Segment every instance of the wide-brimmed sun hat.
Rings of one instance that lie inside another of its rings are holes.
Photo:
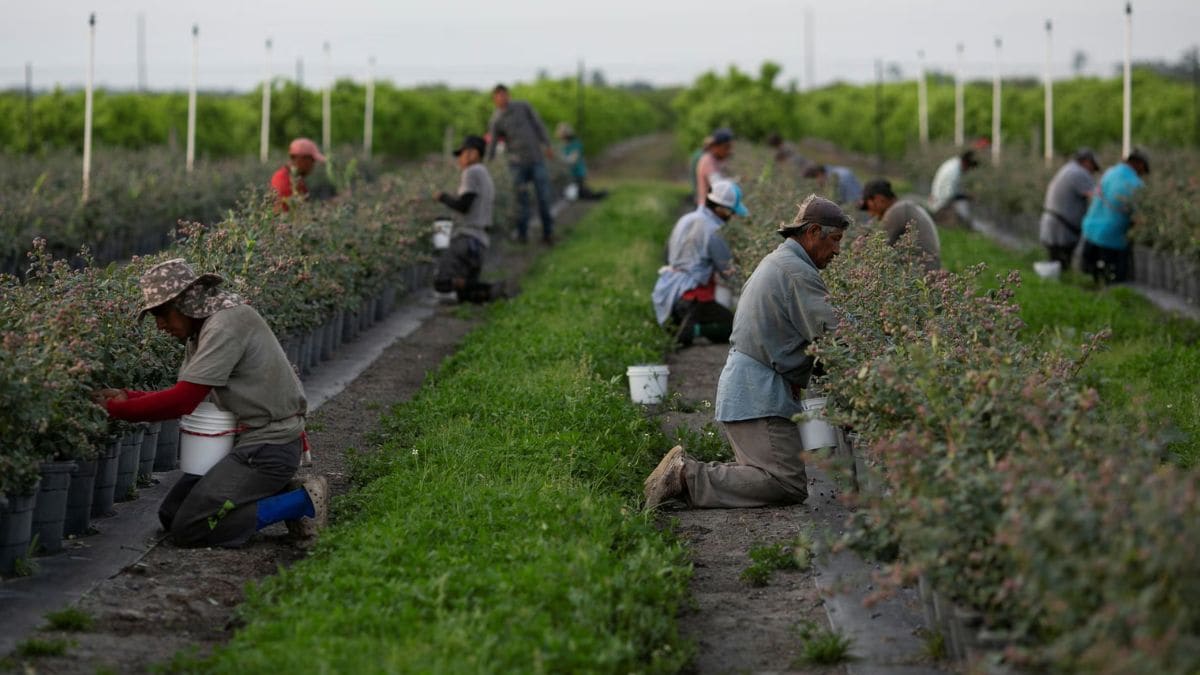
[[[208,288],[214,287],[225,281],[220,275],[208,273],[198,275],[184,258],[175,258],[153,266],[141,276],[139,282],[143,295],[143,301],[138,313],[139,320],[143,318],[147,312],[178,298],[191,288],[198,285]],[[205,308],[197,306],[196,310],[203,312]]]

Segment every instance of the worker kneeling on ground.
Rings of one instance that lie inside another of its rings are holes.
[[[327,482],[321,475],[294,482],[305,442],[306,401],[300,383],[276,337],[261,316],[238,295],[221,289],[222,278],[214,274],[197,275],[184,259],[173,259],[152,267],[140,279],[144,300],[138,319],[152,313],[159,329],[187,344],[176,386],[155,393],[103,388],[93,395],[113,419],[150,422],[174,419],[190,413],[205,399],[236,416],[238,425],[232,450],[203,476],[184,474],[165,498],[158,511],[161,523],[178,545],[236,547],[245,544],[257,530],[284,520],[294,535],[310,539],[327,519]]]
[[[667,265],[661,268],[652,296],[657,320],[663,326],[671,319],[677,325],[676,342],[688,347],[696,336],[702,336],[713,342],[727,342],[733,327],[733,313],[715,300],[718,277],[729,278],[734,272],[730,250],[720,233],[721,226],[736,215],[745,216],[749,213],[744,205],[740,188],[732,181],[720,181],[714,184],[703,205],[682,217],[673,228],[668,242]]]
[[[894,246],[907,231],[913,230],[916,245],[922,255],[922,261],[927,271],[940,269],[940,241],[936,226],[929,214],[920,206],[908,200],[902,200],[897,198],[889,181],[885,179],[876,179],[866,183],[859,205],[860,210],[866,211],[875,219],[886,236],[889,245]]]
[[[851,221],[836,204],[812,194],[801,203],[796,220],[778,227],[784,242],[762,260],[745,285],[734,321],[730,352],[719,380],[716,402],[716,419],[724,425],[737,459],[734,463],[700,462],[687,457],[680,446],[671,449],[645,481],[646,508],[654,508],[671,498],[684,498],[692,508],[739,508],[803,502],[807,496],[807,482],[799,427],[791,418],[801,412],[801,395],[817,365],[806,349],[834,325],[834,314],[826,299],[828,292],[820,273],[840,251],[840,242]]]
[[[489,284],[480,281],[485,252],[490,247],[489,229],[492,223],[495,188],[489,172],[481,161],[488,144],[480,136],[467,136],[461,146],[454,151],[461,174],[458,192],[453,196],[440,191],[434,193],[433,198],[463,215],[463,224],[455,229],[449,246],[440,256],[434,282],[435,290],[444,293],[454,292],[460,302],[482,303],[504,296],[504,284]]]

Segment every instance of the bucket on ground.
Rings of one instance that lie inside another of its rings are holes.
[[[801,402],[804,412],[804,419],[800,424],[800,430],[803,446],[806,451],[812,451],[837,445],[837,429],[824,419],[824,410],[827,404],[827,397],[805,399]]]
[[[667,365],[634,365],[627,368],[630,392],[633,402],[641,404],[659,404],[666,398],[669,369]]]
[[[237,427],[236,415],[221,410],[210,402],[203,402],[189,415],[183,416],[180,420],[180,466],[184,473],[195,475],[204,475],[233,449],[234,439]]]
[[[1034,269],[1037,275],[1043,279],[1056,279],[1060,278],[1062,270],[1062,266],[1060,261],[1037,261],[1033,263]]]
[[[453,227],[453,221],[446,219],[437,219],[433,225],[433,244],[435,249],[440,250],[449,249]]]
[[[580,192],[578,183],[569,183],[564,190],[564,198],[569,201],[576,201],[579,197]]]

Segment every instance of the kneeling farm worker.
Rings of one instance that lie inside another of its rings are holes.
[[[652,294],[652,299],[658,323],[664,326],[670,318],[677,326],[675,342],[688,347],[697,335],[718,343],[727,342],[732,329],[733,313],[715,300],[718,277],[729,278],[735,271],[730,250],[720,233],[721,227],[736,215],[747,216],[748,211],[742,202],[742,191],[733,181],[718,181],[707,196],[705,203],[681,218],[674,227],[668,241],[667,264],[659,270],[659,276]]]
[[[745,284],[734,321],[729,355],[720,377],[716,399],[716,419],[724,425],[736,457],[735,463],[699,462],[687,456],[679,445],[671,449],[645,481],[646,508],[653,509],[672,497],[685,499],[692,508],[736,508],[801,503],[807,498],[807,482],[799,427],[791,418],[801,412],[801,395],[817,365],[806,349],[834,325],[833,312],[826,299],[828,291],[819,273],[840,253],[840,242],[851,221],[832,201],[811,195],[802,202],[795,221],[778,226],[785,242],[763,259]]]
[[[159,519],[178,545],[236,547],[245,544],[256,531],[276,522],[286,521],[292,534],[310,539],[326,521],[328,488],[324,476],[308,477],[301,484],[294,480],[307,439],[305,432],[306,401],[300,383],[275,336],[263,318],[238,295],[219,288],[223,278],[214,274],[197,275],[184,259],[169,260],[152,267],[139,279],[144,300],[138,319],[152,313],[158,328],[187,344],[176,386],[156,393],[103,388],[93,395],[113,419],[153,422],[177,418],[192,412],[205,399],[238,418],[233,450],[202,476],[183,474],[159,507]]]
[[[434,193],[432,198],[463,215],[463,224],[456,228],[448,249],[444,251],[439,259],[435,279],[435,290],[444,293],[454,292],[460,302],[467,301],[480,304],[504,296],[503,285],[494,286],[480,281],[484,255],[490,244],[488,230],[491,226],[495,193],[494,183],[486,167],[480,162],[487,146],[486,141],[478,136],[467,136],[462,144],[454,153],[461,172],[460,184],[456,196],[439,191]]]

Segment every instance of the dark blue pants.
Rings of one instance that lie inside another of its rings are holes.
[[[552,237],[553,230],[553,218],[551,214],[552,196],[548,170],[544,162],[540,161],[529,165],[510,164],[514,187],[517,197],[517,215],[516,226],[519,237],[523,240],[528,237],[528,224],[531,217],[530,196],[525,188],[526,184],[532,182],[536,195],[544,238]]]

